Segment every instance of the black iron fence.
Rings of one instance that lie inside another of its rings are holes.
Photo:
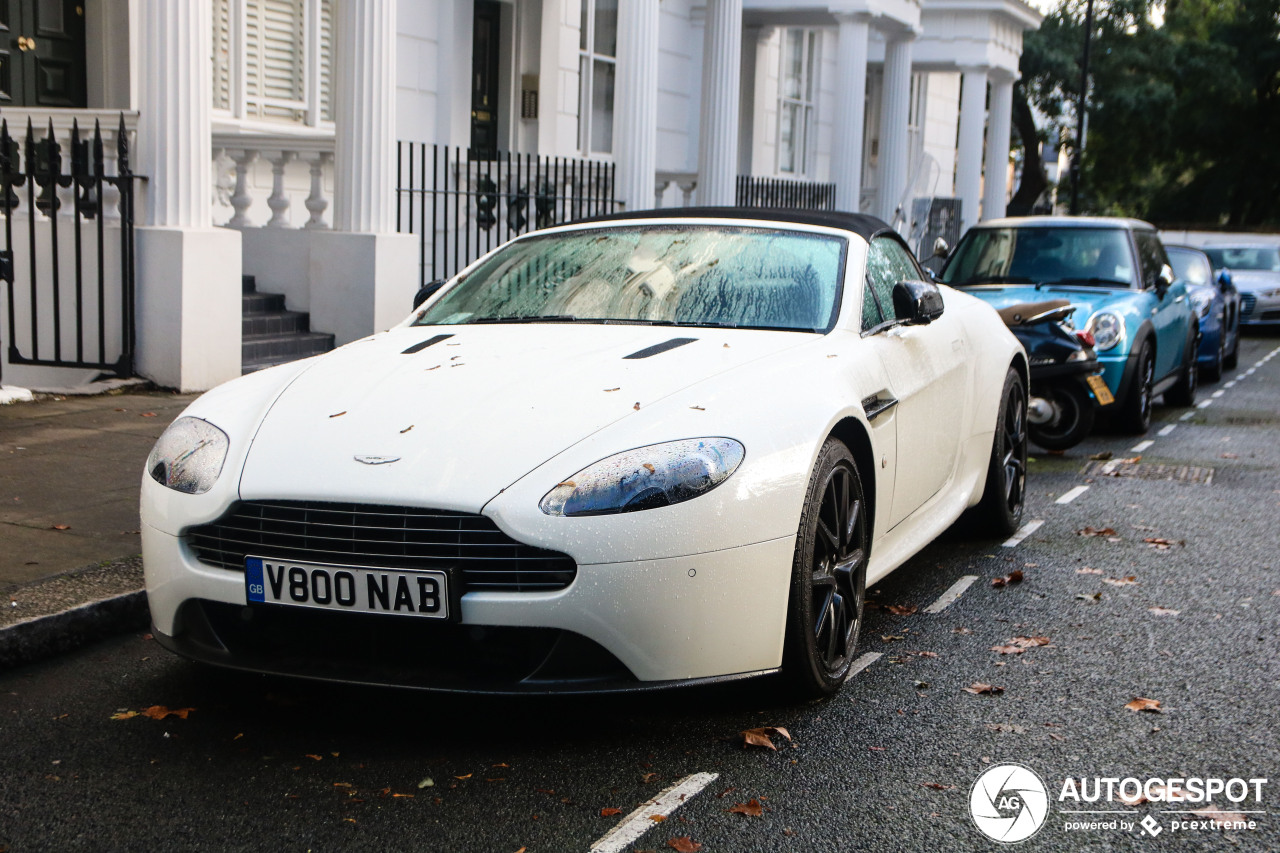
[[[740,207],[812,210],[835,210],[835,183],[818,183],[795,180],[749,176],[744,175],[737,178],[736,191],[736,205]]]
[[[486,252],[525,232],[588,217],[609,214],[621,208],[614,198],[614,165],[596,161],[500,152],[490,159],[474,159],[470,150],[442,145],[401,141],[398,147],[397,176],[397,231],[419,236],[420,274],[421,282],[450,277]]]
[[[108,176],[103,135],[97,120],[91,137],[82,138],[78,123],[73,123],[65,152],[51,121],[44,136],[38,138],[30,120],[22,140],[11,137],[6,120],[0,122],[0,213],[3,217],[3,251],[0,255],[0,279],[7,287],[7,359],[10,364],[96,369],[124,377],[134,373],[135,338],[134,179],[129,162],[128,135],[122,114],[115,142],[115,173]],[[106,197],[118,194],[119,224],[106,227]]]

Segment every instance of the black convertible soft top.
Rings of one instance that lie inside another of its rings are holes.
[[[722,207],[684,207],[680,208],[665,208],[623,212],[578,220],[571,224],[659,218],[707,218],[760,220],[840,229],[855,233],[866,239],[890,230],[890,226],[878,218],[865,214],[836,211],[814,211],[764,208]]]

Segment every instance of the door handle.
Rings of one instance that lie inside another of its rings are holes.
[[[1179,296],[1174,299],[1175,303],[1179,303],[1183,302],[1185,297],[1183,296]]]
[[[17,45],[21,52],[26,52],[36,49],[36,44],[34,39],[24,36],[19,36],[17,40]]]

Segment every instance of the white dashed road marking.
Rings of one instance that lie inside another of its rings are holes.
[[[856,659],[851,666],[849,673],[850,678],[864,670],[881,657],[883,654],[876,652],[868,652]]]
[[[1227,389],[1233,388],[1238,380],[1232,380],[1232,381],[1225,383],[1223,387]]]
[[[1001,545],[1008,548],[1015,547],[1037,530],[1044,524],[1044,520],[1037,519],[1029,521],[1025,524],[1012,536]]]
[[[696,773],[682,779],[636,809],[625,818],[607,834],[592,844],[589,849],[591,853],[619,853],[657,824],[651,817],[658,815],[667,817],[718,777],[717,773]]]
[[[1154,445],[1154,441],[1148,439],[1140,442],[1131,448],[1130,452],[1136,453],[1140,453]]]
[[[1158,436],[1162,437],[1168,435],[1176,429],[1177,424],[1170,424],[1161,428],[1158,432]]]
[[[1089,489],[1088,485],[1080,485],[1071,489],[1065,493],[1056,500],[1056,504],[1069,504]]]
[[[1196,408],[1201,409],[1206,408],[1212,405],[1213,401],[1212,398],[1208,400],[1204,400],[1197,404]]]
[[[1211,394],[1211,397],[1215,399],[1220,397],[1224,395],[1226,390],[1220,389]]]
[[[967,574],[956,582],[942,594],[938,600],[926,608],[924,612],[934,614],[939,613],[959,598],[979,577]]]
[[[1194,411],[1189,411],[1185,413],[1180,417],[1180,421],[1186,421],[1190,419],[1190,418],[1194,416]]]

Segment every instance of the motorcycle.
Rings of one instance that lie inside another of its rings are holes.
[[[1051,300],[1043,302],[1015,304],[998,311],[1001,317],[1026,350],[1030,367],[1030,397],[1028,405],[1028,432],[1030,440],[1046,450],[1065,450],[1079,443],[1092,431],[1099,409],[1113,403],[1114,398],[1102,378],[1090,333],[1072,329],[1068,319],[1074,309],[1067,300]]]

